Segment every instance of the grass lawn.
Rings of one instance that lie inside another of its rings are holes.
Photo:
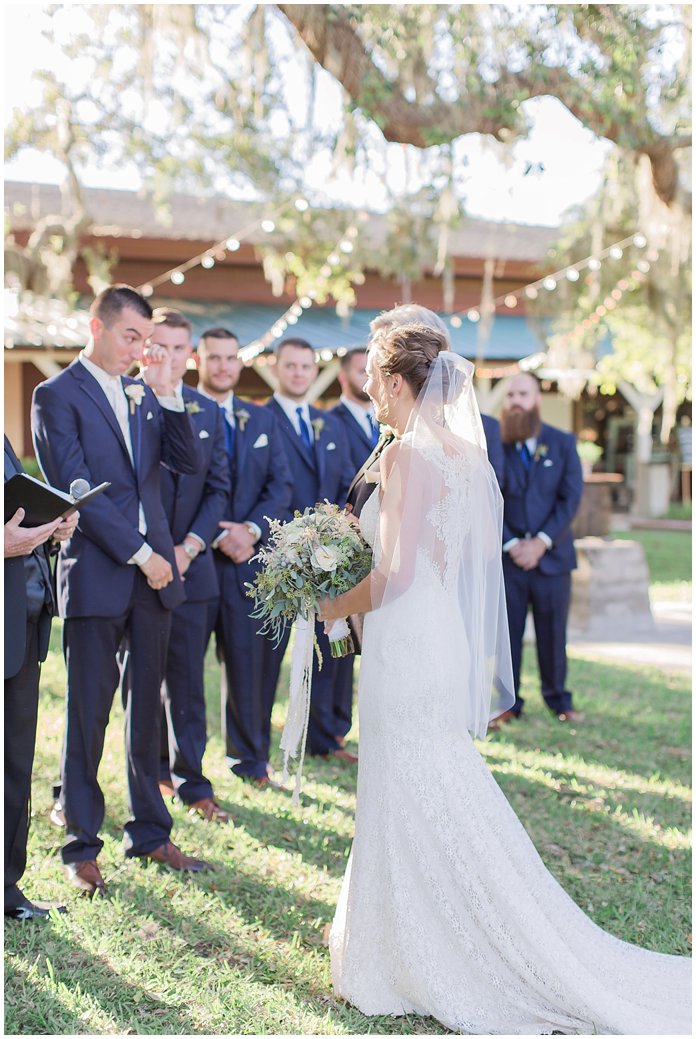
[[[218,667],[211,652],[208,659],[209,743],[205,766],[219,796],[234,814],[235,827],[212,827],[174,806],[174,839],[186,850],[214,862],[216,872],[194,879],[122,858],[120,825],[126,816],[121,707],[115,704],[100,775],[106,798],[105,846],[100,861],[110,889],[109,897],[91,903],[74,896],[63,880],[59,855],[61,835],[47,820],[61,743],[64,675],[56,624],[51,655],[44,669],[28,869],[23,885],[29,896],[67,900],[70,914],[47,923],[5,925],[5,1029],[9,1034],[441,1034],[445,1030],[430,1018],[368,1018],[333,997],[323,932],[332,917],[350,847],[355,803],[356,773],[343,765],[311,760],[307,765],[302,806],[294,809],[288,793],[255,791],[233,779],[225,769],[219,722]],[[580,694],[589,721],[572,729],[562,725],[544,711],[531,652],[525,654],[526,717],[480,744],[482,752],[547,864],[575,900],[599,924],[624,939],[662,952],[687,953],[690,948],[690,686],[687,675],[586,660],[577,648],[571,653],[569,685]],[[659,577],[672,582],[685,575],[681,550],[674,571],[658,556]],[[641,532],[651,564],[663,541]],[[276,745],[286,706],[281,698],[274,715]]]

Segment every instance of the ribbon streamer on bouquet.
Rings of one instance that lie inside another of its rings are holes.
[[[315,628],[315,610],[310,610],[307,619],[298,616],[294,626],[295,638],[292,656],[288,708],[286,720],[280,742],[280,748],[284,751],[283,782],[287,782],[289,758],[299,758],[292,800],[294,804],[299,804],[303,764],[305,755],[310,708]]]

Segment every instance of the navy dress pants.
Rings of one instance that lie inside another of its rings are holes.
[[[346,727],[347,714],[345,684],[337,683],[337,672],[345,661],[332,658],[328,638],[325,634],[323,622],[316,622],[315,631],[323,659],[321,671],[315,654],[313,663],[311,699],[307,743],[307,752],[312,755],[325,755],[341,748],[337,736],[344,736],[350,727]],[[266,650],[266,672],[268,680],[266,688],[267,701],[264,715],[266,740],[270,740],[270,720],[269,701],[271,710],[278,682],[282,662],[289,640],[289,629],[276,650],[269,641]],[[352,700],[352,676],[351,672],[351,696]]]
[[[531,604],[535,628],[538,664],[541,678],[541,689],[544,700],[550,710],[557,714],[572,709],[572,694],[565,686],[567,671],[566,634],[571,585],[571,573],[545,575],[536,568],[527,572],[517,566],[504,553],[503,564],[516,701],[512,710],[519,715],[525,700],[519,694],[523,639],[528,608]]]
[[[162,688],[164,719],[162,738],[161,778],[171,778],[175,791],[182,801],[188,805],[213,796],[212,785],[202,772],[202,764],[207,741],[205,691],[204,684],[204,660],[211,630],[217,614],[218,599],[205,602],[185,602],[173,611],[166,669],[166,678]]]
[[[214,622],[218,655],[222,669],[221,682],[222,716],[227,757],[232,761],[232,771],[239,776],[257,778],[266,777],[269,757],[270,714],[273,704],[273,697],[268,695],[265,668],[265,636],[258,635],[259,621],[249,617],[254,604],[246,594],[244,583],[253,581],[254,569],[247,564],[238,564],[225,560],[218,560],[216,564],[220,589],[217,617]]]
[[[97,778],[112,701],[120,679],[117,655],[123,641],[128,650],[129,683],[124,683],[126,759],[130,818],[124,826],[124,842],[127,856],[144,854],[169,841],[172,821],[159,792],[161,685],[164,677],[171,613],[163,607],[156,591],[149,587],[143,574],[136,572],[133,593],[127,612],[119,616],[67,618],[64,623],[63,642],[67,673],[67,714],[62,781],[62,801],[66,819],[66,841],[61,854],[65,863],[96,858],[104,844],[98,835],[104,819],[105,801]]]
[[[18,673],[4,682],[4,909],[9,910],[26,904],[27,900],[17,885],[25,871],[30,813],[31,779],[34,756],[38,710],[40,666],[38,660],[38,628],[36,622],[27,622],[25,658]]]

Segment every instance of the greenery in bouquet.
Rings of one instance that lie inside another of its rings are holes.
[[[319,600],[327,597],[333,598],[355,586],[369,573],[372,563],[372,552],[349,513],[326,501],[302,512],[296,511],[294,520],[284,523],[270,519],[270,532],[268,542],[254,558],[261,564],[253,583],[246,582],[247,595],[254,599],[253,617],[263,622],[259,633],[270,636],[277,646],[286,628],[300,616],[307,619]]]

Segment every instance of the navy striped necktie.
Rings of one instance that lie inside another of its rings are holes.
[[[226,449],[229,456],[233,458],[234,452],[234,447],[235,429],[230,421],[228,411],[224,406],[220,405],[220,409],[223,415],[225,430],[225,437]]]

